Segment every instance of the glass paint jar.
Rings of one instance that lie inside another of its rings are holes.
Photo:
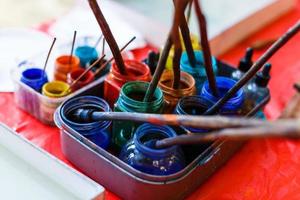
[[[203,115],[203,114],[208,108],[212,106],[212,103],[206,99],[198,95],[194,95],[196,96],[189,96],[181,98],[178,103],[176,107],[174,112],[175,114],[190,115]],[[203,129],[196,128],[190,127],[181,126],[182,129],[186,131],[187,134],[191,133],[198,133],[207,132],[207,130]]]
[[[98,56],[98,53],[96,49],[90,46],[84,45],[85,46],[80,46],[75,49],[75,55],[79,58],[80,62],[80,66],[83,68],[85,68],[89,65],[92,64],[92,61],[97,60]]]
[[[55,60],[54,76],[54,80],[58,80],[60,81],[67,82],[67,74],[73,70],[77,69],[80,65],[80,61],[78,57],[74,56],[73,55],[71,59],[69,55],[63,55],[59,57]],[[71,60],[71,62],[69,61]]]
[[[68,100],[62,104],[59,115],[62,122],[66,124],[91,141],[95,144],[103,148],[103,149],[107,149],[110,143],[110,129],[111,121],[101,121],[86,123],[79,122],[72,118],[72,113],[79,108],[88,109],[92,109],[105,112],[110,112],[111,110],[108,104],[105,100],[98,97],[92,96],[81,96]]]
[[[163,113],[173,113],[174,110],[180,98],[187,96],[194,95],[196,91],[195,88],[195,81],[193,77],[187,73],[183,72],[181,72],[181,76],[180,77],[181,79],[179,89],[174,89],[172,88],[173,78],[173,72],[169,70],[165,70],[161,77],[159,84],[158,84],[162,91],[163,91],[164,97],[164,109]]]
[[[202,51],[194,51],[196,60],[196,66],[194,67],[191,66],[188,57],[187,52],[183,52],[180,62],[180,69],[183,71],[188,73],[193,76],[196,82],[197,95],[198,93],[200,95],[203,84],[207,79],[205,67],[204,63],[204,59]],[[217,62],[214,56],[211,59],[212,63],[213,71],[216,76],[218,72]]]
[[[216,84],[218,89],[219,95],[218,97],[215,97],[209,87],[208,81],[205,82],[202,89],[201,93],[201,97],[214,104],[226,94],[236,83],[236,81],[232,79],[225,77],[224,77],[218,76],[220,77],[216,77]],[[241,109],[244,102],[244,93],[243,89],[241,89],[237,91],[235,95],[231,98],[220,108],[219,113],[219,114],[226,115],[237,115],[241,114]]]
[[[154,147],[155,141],[176,136],[176,134],[174,130],[167,126],[159,126],[146,123],[138,127],[133,137],[123,148],[119,157],[122,160],[129,165],[138,170],[145,173],[160,176],[173,174],[182,170],[185,166],[185,160],[184,156],[180,147],[176,145],[170,147],[158,149]]]
[[[78,82],[73,85],[71,89],[73,92],[85,86],[94,81],[94,73],[90,71],[88,71]],[[67,83],[71,85],[73,81],[75,81],[83,72],[84,74],[85,69],[81,68],[79,68],[72,71],[68,74],[68,79]]]
[[[27,69],[22,72],[20,81],[32,88],[36,91],[39,92],[41,92],[42,86],[46,83],[48,82],[47,74],[46,73],[43,69],[35,68],[30,68],[28,69]]]
[[[147,82],[133,81],[135,82],[129,82],[123,85],[118,99],[114,106],[114,112],[130,112],[135,113],[133,112],[144,113],[161,113],[163,108],[163,94],[161,89],[157,88],[154,92],[153,99],[148,102],[143,102],[144,96],[149,85],[149,83]],[[113,141],[117,148],[121,148],[132,136],[137,128],[140,124],[135,122],[129,121],[113,121]]]
[[[49,101],[48,98],[41,98],[40,103],[40,115],[44,122],[49,123],[53,122],[53,116],[57,107],[61,104],[62,100],[59,100],[62,98],[66,96],[70,93],[69,90],[69,86],[67,83],[60,81],[53,81],[45,84],[42,89],[42,94],[45,96],[52,98],[54,100]]]
[[[126,69],[127,75],[124,75],[120,73],[116,64],[117,63],[112,63],[111,70],[104,82],[104,100],[105,98],[111,107],[115,103],[118,98],[121,88],[124,84],[130,81],[145,81],[147,82],[151,80],[151,75],[149,67],[143,63],[140,62],[135,60],[124,60],[125,67]]]

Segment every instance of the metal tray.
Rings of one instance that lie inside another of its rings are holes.
[[[188,146],[183,149],[186,155],[189,155],[187,159],[190,160],[189,164],[182,170],[174,174],[166,176],[154,176],[139,171],[133,168],[122,161],[111,152],[104,150],[97,146],[65,124],[57,124],[61,132],[61,139],[62,151],[69,161],[70,161],[84,173],[94,180],[98,182],[124,199],[136,200],[169,199],[182,199],[195,190],[232,156],[243,144],[245,141],[218,140],[214,142],[200,145]],[[100,84],[78,95],[78,96],[87,95],[91,95],[102,96],[102,84]],[[224,70],[219,75],[225,76],[232,72],[234,68],[219,61],[218,65]],[[55,120],[57,123],[58,113],[59,107],[55,114]],[[194,152],[193,155],[189,153]]]

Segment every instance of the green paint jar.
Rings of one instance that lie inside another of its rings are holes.
[[[120,94],[117,101],[114,106],[114,112],[130,112],[135,113],[133,112],[142,113],[162,113],[164,99],[163,98],[163,93],[160,88],[156,88],[152,100],[148,102],[143,102],[143,99],[149,84],[148,82],[136,81],[126,83],[122,86]],[[141,123],[137,123],[130,121],[113,121],[113,142],[119,150],[132,137],[135,131],[140,124]]]

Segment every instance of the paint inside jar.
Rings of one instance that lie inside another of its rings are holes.
[[[94,76],[93,72],[89,71],[74,84],[72,85],[73,82],[79,78],[85,71],[84,69],[80,68],[79,68],[72,71],[68,74],[68,83],[73,86],[71,87],[72,91],[75,91],[89,84],[94,81]]]
[[[157,132],[150,132],[149,134],[145,135],[144,136],[140,138],[140,142],[144,145],[150,148],[155,149],[160,149],[156,147],[156,142],[163,139],[167,138],[167,136]]]
[[[54,81],[52,82],[47,83],[43,86],[42,91],[43,95],[54,98],[58,98],[66,96],[70,93],[69,89],[69,85],[67,83],[60,81]]]

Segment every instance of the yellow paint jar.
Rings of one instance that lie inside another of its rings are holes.
[[[65,100],[64,96],[65,97],[69,94],[70,94],[69,86],[67,83],[60,81],[53,81],[45,84],[42,88],[42,94],[46,97],[41,99],[40,104],[40,114],[43,121],[47,123],[48,122],[53,122],[53,116],[57,107]],[[47,97],[51,97],[49,98],[45,98]]]

